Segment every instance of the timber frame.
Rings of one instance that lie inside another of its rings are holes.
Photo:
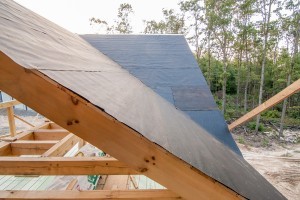
[[[243,199],[240,195],[201,172],[190,167],[190,165],[175,157],[164,149],[158,146],[142,136],[137,132],[116,120],[79,96],[55,82],[36,70],[26,70],[21,66],[14,62],[4,54],[0,52],[1,68],[1,74],[0,76],[2,91],[4,87],[6,92],[28,106],[54,121],[59,125],[75,134],[79,137],[106,152],[121,161],[127,164],[132,169],[150,178],[177,193],[184,198],[193,200],[198,200],[200,196],[204,199]],[[60,115],[52,111],[60,108]]]

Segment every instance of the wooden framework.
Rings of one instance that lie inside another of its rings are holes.
[[[300,91],[300,79],[299,79],[293,83],[277,94],[272,97],[268,100],[262,104],[258,106],[249,112],[232,123],[228,126],[229,130],[231,130],[240,125],[248,121],[259,114],[263,112],[269,108],[279,103],[290,96],[299,91]]]
[[[41,113],[86,141],[103,150],[119,160],[125,163],[134,170],[149,177],[185,198],[190,200],[207,199],[240,199],[243,198],[235,192],[206,175],[198,170],[191,168],[190,165],[184,162],[162,148],[143,137],[137,132],[120,122],[116,120],[101,110],[67,89],[49,79],[39,72],[34,70],[25,69],[14,62],[4,54],[0,52],[1,68],[0,81],[1,85],[0,89],[4,89],[8,93],[35,110]],[[60,114],[52,111],[59,110]]]
[[[0,199],[16,199],[20,200],[31,199],[55,199],[66,200],[70,199],[87,200],[99,200],[103,199],[118,200],[131,200],[135,199],[140,200],[171,200],[182,199],[181,197],[172,192],[168,190],[105,190],[83,191],[73,191],[67,190],[69,191],[4,191],[0,193]]]

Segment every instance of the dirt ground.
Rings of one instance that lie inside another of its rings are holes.
[[[261,133],[257,135],[252,133],[244,127],[240,127],[233,131],[233,136],[239,147],[240,148],[245,159],[259,172],[283,194],[290,200],[300,200],[300,127],[286,130],[283,137],[279,140],[276,131],[272,131]],[[42,124],[45,120],[45,118],[33,111],[16,110],[15,114],[36,126]],[[9,132],[9,129],[6,111],[2,109],[0,112],[0,136]],[[27,130],[31,128],[30,126],[16,119],[16,126],[18,131]]]
[[[288,129],[284,131],[284,136],[278,139],[278,132],[274,130],[262,133],[257,135],[243,127],[241,127],[234,131],[233,136],[239,147],[245,159],[261,174],[286,197],[290,200],[300,200],[300,139],[300,127],[298,128]]]

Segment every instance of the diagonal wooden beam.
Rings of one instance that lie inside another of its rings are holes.
[[[38,199],[45,199],[50,200],[54,199],[67,200],[73,199],[82,200],[99,200],[103,199],[118,200],[135,200],[133,199],[142,200],[175,200],[182,199],[181,197],[168,190],[104,190],[82,191],[73,190],[61,191],[54,191],[48,190],[50,191],[1,191],[0,195],[0,199],[16,199],[20,200],[31,199],[33,200]]]
[[[140,172],[187,199],[196,200],[200,197],[204,200],[209,199],[240,199],[241,197],[236,193],[190,165],[178,158],[129,127],[113,118],[102,110],[91,104],[66,88],[51,80],[44,75],[34,70],[25,69],[21,66],[17,64],[4,54],[0,52],[0,89],[19,100],[64,128],[123,162],[133,169]]]
[[[228,126],[229,130],[231,130],[240,125],[248,121],[262,112],[263,112],[269,108],[279,103],[290,96],[299,91],[300,91],[300,79],[299,79],[293,83],[280,92],[275,95],[268,100],[266,101],[262,104],[258,106],[249,112],[232,123]]]
[[[120,175],[139,174],[134,170],[130,169],[127,165],[113,158],[99,157],[41,157],[37,158],[23,157],[0,157],[0,174],[3,175],[99,175],[103,174],[108,175]]]
[[[68,135],[58,142],[44,153],[43,152],[42,157],[58,156],[62,156],[70,150],[73,146],[79,142],[80,142],[81,139],[75,135],[71,133],[68,134]]]

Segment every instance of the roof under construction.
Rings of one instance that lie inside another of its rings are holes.
[[[199,199],[200,195],[204,199],[238,199],[242,196],[248,199],[286,199],[239,155],[227,148],[235,143],[225,142],[227,146],[222,143],[222,137],[214,137],[206,130],[184,113],[176,108],[176,98],[175,106],[163,98],[147,85],[147,77],[141,80],[132,75],[132,71],[124,69],[125,65],[102,53],[79,36],[69,32],[49,21],[13,2],[4,0],[0,4],[0,89],[37,111],[64,128],[108,153],[137,171],[151,178],[186,199]],[[189,90],[179,91],[175,88],[174,92],[182,99]],[[205,86],[205,81],[200,79],[198,86]],[[185,50],[181,53],[191,55],[190,51]],[[166,37],[171,40],[178,38],[172,36]],[[155,74],[154,66],[150,71]],[[183,102],[177,105],[185,106]],[[181,110],[187,111],[185,107]],[[127,56],[125,51],[123,56]]]

